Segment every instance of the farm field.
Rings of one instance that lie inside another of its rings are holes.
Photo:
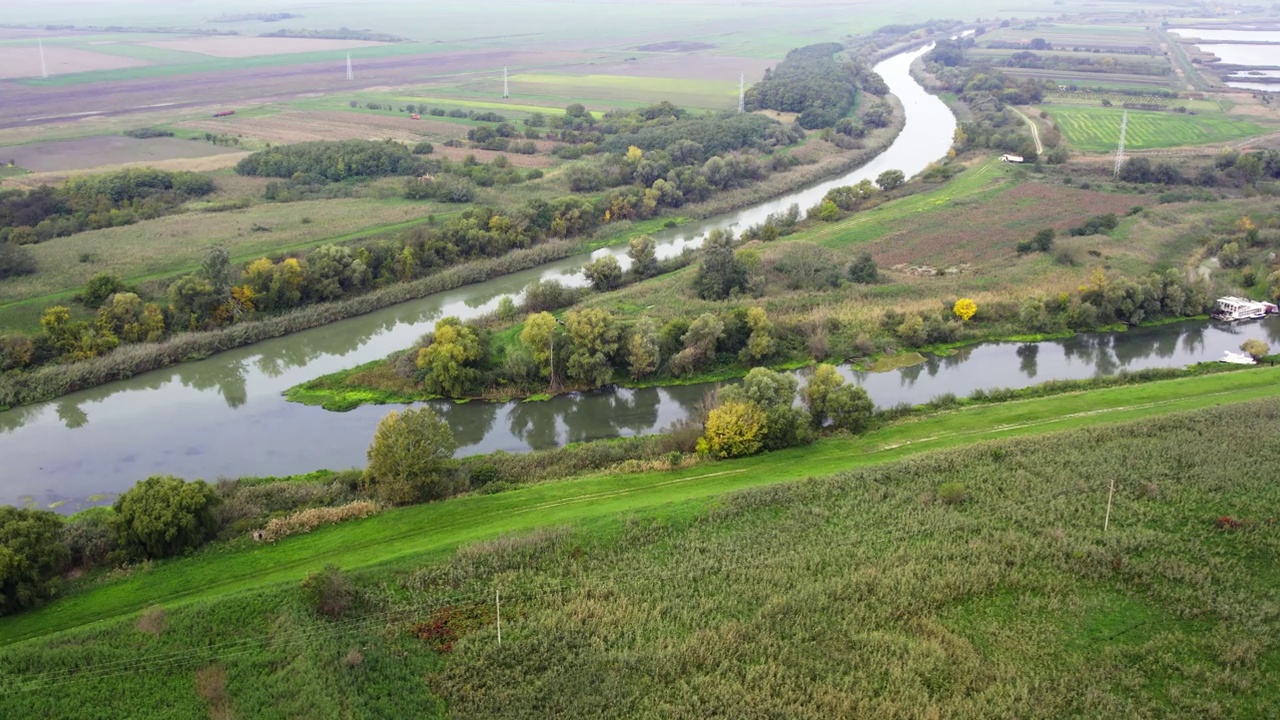
[[[213,245],[226,245],[234,259],[247,261],[268,253],[298,249],[343,239],[352,239],[356,233],[389,231],[425,220],[428,215],[441,211],[434,203],[351,198],[256,205],[247,210],[216,213],[189,212],[125,226],[85,232],[30,246],[40,271],[33,275],[7,280],[0,292],[0,328],[10,329],[14,318],[31,318],[57,299],[64,299],[98,273],[109,272],[132,282],[193,270]]]
[[[321,140],[382,139],[389,138],[405,142],[415,142],[427,136],[433,139],[465,138],[468,126],[426,119],[414,121],[406,114],[386,115],[368,112],[286,110],[281,112],[176,122],[175,127],[190,130],[239,135],[274,144],[288,144]]]
[[[1201,113],[1197,115],[1140,111],[1129,111],[1129,121],[1127,130],[1126,147],[1134,150],[1185,146],[1227,142],[1263,134],[1266,130],[1254,122],[1221,114]],[[1080,151],[1102,153],[1114,151],[1118,143],[1120,126],[1125,111],[1119,108],[1056,107],[1051,105],[1044,108],[1055,121],[1069,142]]]
[[[137,68],[149,65],[147,61],[104,53],[49,44],[45,48],[45,64],[50,76],[78,73],[119,70],[126,68]],[[37,78],[41,76],[40,56],[36,45],[26,47],[0,46],[0,79]]]
[[[806,449],[681,470],[582,478],[397,510],[268,545],[217,547],[81,590],[34,612],[1,620],[0,707],[11,718],[74,714],[83,694],[94,693],[111,713],[139,718],[163,709],[205,707],[192,688],[192,673],[216,661],[227,669],[229,703],[262,717],[284,697],[305,716],[312,707],[369,703],[390,717],[387,702],[454,717],[519,717],[553,704],[576,717],[606,717],[662,691],[669,707],[769,705],[789,717],[832,717],[833,708],[853,706],[889,711],[908,701],[1003,716],[1030,698],[1054,716],[1088,715],[1082,702],[1149,714],[1193,715],[1213,704],[1253,717],[1278,691],[1275,650],[1254,640],[1274,634],[1274,617],[1237,608],[1266,605],[1278,577],[1265,559],[1275,552],[1276,531],[1262,519],[1277,502],[1274,465],[1280,418],[1274,371],[1257,371],[966,409],[897,424],[861,438],[835,438]],[[377,602],[333,626],[304,610],[294,583],[324,562],[340,563]],[[445,605],[471,619],[444,654],[414,638],[412,627],[439,617]],[[1259,428],[1236,447],[1202,442],[1208,428],[1244,421]],[[169,629],[146,635],[133,628],[138,610],[163,606]],[[528,688],[494,693],[498,671],[534,678]],[[501,589],[504,644],[496,648],[494,618],[483,610]],[[947,482],[961,482],[966,499],[952,506],[932,499]],[[91,681],[72,681],[69,672],[119,661]],[[1109,476],[1119,479],[1106,535],[1102,528]],[[1221,516],[1253,520],[1225,533],[1213,524]],[[361,647],[363,663],[340,663],[351,646]],[[773,664],[765,676],[745,681],[761,662]],[[1234,658],[1231,673],[1218,673],[1225,652]],[[282,662],[307,672],[265,672]],[[1213,574],[1214,583],[1200,582],[1192,566]],[[57,653],[43,637],[59,631]],[[165,654],[165,673],[148,664]],[[320,677],[313,693],[297,689]]]
[[[219,58],[240,58],[355,49],[386,46],[386,43],[352,40],[296,38],[242,37],[225,36],[221,37],[205,37],[164,40],[145,43],[146,47],[206,55]]]
[[[1012,27],[993,30],[980,37],[980,43],[1007,42],[1019,43],[1042,37],[1057,49],[1079,48],[1083,49],[1104,48],[1124,49],[1153,48],[1156,42],[1152,34],[1140,25],[1075,24],[1065,23],[1042,23],[1032,27]]]
[[[198,158],[239,152],[239,148],[216,146],[209,143],[188,141],[171,137],[153,138],[143,140],[124,136],[108,135],[71,140],[28,144],[0,148],[0,159],[7,163],[11,160],[19,167],[35,172],[63,171],[95,166],[117,165],[127,163],[162,161],[181,158]]]
[[[721,81],[708,80],[597,74],[579,75],[561,75],[524,73],[511,77],[513,92],[522,96],[562,104],[568,104],[578,98],[589,98],[593,103],[615,101],[622,101],[628,104],[647,104],[667,100],[683,107],[721,109],[736,107],[738,88],[738,77],[726,75]],[[696,64],[696,59],[691,59],[690,64]]]
[[[1105,73],[1049,69],[1032,69],[1008,67],[1001,70],[1007,74],[1019,78],[1034,78],[1056,82],[1061,85],[1095,88],[1140,90],[1169,89],[1172,85],[1175,78],[1171,75],[1162,76],[1125,73]]]

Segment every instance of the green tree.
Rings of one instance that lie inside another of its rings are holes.
[[[845,384],[845,380],[834,365],[824,363],[818,365],[801,391],[801,397],[810,413],[812,423],[817,427],[824,426],[830,417],[828,406],[831,393]]]
[[[1048,252],[1052,249],[1056,234],[1053,228],[1044,228],[1037,232],[1031,240],[1031,244],[1033,249],[1040,252]]]
[[[31,274],[37,272],[37,265],[34,256],[29,250],[10,240],[11,241],[0,241],[0,280]]]
[[[215,510],[221,501],[213,488],[203,481],[186,482],[173,476],[153,476],[137,483],[114,502],[119,543],[140,557],[161,558],[179,554],[189,548],[197,547],[214,536],[217,528]]]
[[[766,427],[762,440],[765,449],[775,450],[802,444],[811,441],[809,433],[810,418],[807,412],[792,405],[796,397],[797,379],[789,373],[781,373],[765,368],[754,368],[744,378],[740,385],[727,387],[720,391],[720,398],[724,403],[745,402],[753,403],[766,414]]]
[[[880,189],[886,191],[890,191],[901,187],[906,181],[905,174],[900,170],[886,170],[877,177],[876,182]]]
[[[730,296],[733,292],[745,289],[748,275],[746,266],[739,260],[734,251],[734,240],[732,234],[717,228],[710,233],[706,241],[703,258],[693,282],[694,290],[700,298],[708,300],[721,300]]]
[[[549,380],[553,378],[555,345],[558,341],[559,323],[555,317],[546,311],[529,315],[520,334],[520,341],[543,377]]]
[[[848,275],[853,282],[861,284],[873,284],[879,281],[878,270],[873,258],[869,253],[862,253],[849,267]]]
[[[835,203],[828,199],[824,199],[818,206],[817,214],[817,218],[824,222],[833,222],[839,219],[840,215],[840,209]]]
[[[630,372],[633,378],[638,380],[653,374],[657,369],[661,361],[661,346],[659,334],[656,325],[651,318],[642,318],[633,329],[627,340],[626,351]]]
[[[570,345],[566,371],[569,379],[581,384],[596,387],[609,383],[613,373],[611,359],[618,349],[618,332],[611,314],[602,310],[590,308],[567,313],[565,323]]]
[[[380,499],[391,504],[405,504],[421,500],[435,500],[447,497],[452,486],[445,473],[446,461],[453,455],[457,446],[450,427],[430,409],[425,407],[389,413],[379,424],[367,453],[368,464],[362,480],[363,486],[375,492]]]
[[[845,384],[831,390],[827,397],[825,409],[831,419],[833,427],[853,433],[862,433],[868,428],[874,415],[874,405],[863,387],[850,384]]]
[[[107,273],[99,273],[92,277],[82,292],[75,297],[88,308],[96,309],[100,307],[115,293],[135,292],[117,276]]]
[[[653,238],[647,235],[643,235],[633,238],[629,241],[628,256],[632,262],[630,270],[636,277],[643,278],[650,277],[657,273],[656,243]]]
[[[725,403],[710,412],[705,426],[704,435],[699,442],[699,450],[720,458],[729,458],[749,456],[760,451],[767,428],[765,412],[752,402],[735,401]]]
[[[910,347],[917,347],[923,345],[925,340],[924,325],[923,319],[916,313],[907,317],[896,329],[896,333],[900,339]]]
[[[463,325],[457,317],[446,317],[436,323],[431,344],[420,349],[416,359],[417,366],[424,371],[423,385],[428,392],[454,398],[463,397],[481,376],[476,364],[484,356],[481,344],[474,330]]]
[[[764,361],[774,354],[776,347],[776,340],[773,334],[774,325],[762,307],[752,307],[747,310],[747,323],[751,332],[743,352],[745,359],[751,363],[759,363]]]
[[[584,272],[595,290],[599,292],[605,292],[615,289],[621,285],[623,276],[622,268],[616,257],[611,254],[605,254],[584,267]]]
[[[69,551],[61,539],[63,522],[52,512],[0,505],[0,615],[36,606],[56,593],[60,574],[69,559]]]

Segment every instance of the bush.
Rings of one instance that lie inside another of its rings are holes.
[[[335,524],[349,520],[370,517],[380,510],[375,503],[367,501],[357,501],[340,506],[306,509],[285,517],[275,518],[268,522],[263,532],[263,539],[268,542],[274,542],[290,535],[306,533],[325,525]]]
[[[199,546],[213,536],[217,528],[215,510],[221,501],[212,487],[203,481],[187,482],[173,476],[154,476],[140,482],[117,499],[113,507],[116,513],[118,543],[139,557],[160,558],[179,554],[188,549]]]
[[[380,422],[368,452],[368,464],[363,482],[366,487],[371,487],[383,501],[393,504],[404,504],[422,500],[436,500],[452,495],[449,479],[443,472],[446,461],[451,457],[456,449],[456,444],[449,426],[427,407],[390,413]]]
[[[709,412],[703,438],[699,443],[699,451],[721,458],[743,457],[755,454],[761,450],[767,429],[765,412],[753,402],[730,402]]]
[[[165,609],[159,606],[153,606],[146,609],[141,615],[136,623],[136,627],[139,632],[145,633],[157,637],[161,635],[167,627],[167,615]]]
[[[26,248],[12,242],[0,241],[0,280],[24,275],[33,274],[37,271],[37,265],[33,254]]]
[[[968,498],[968,494],[964,484],[957,482],[950,482],[942,484],[938,487],[936,495],[938,501],[945,505],[958,505],[964,503]]]
[[[423,141],[415,145],[412,151],[414,155],[421,155],[432,154],[434,151],[434,146],[431,142]]]
[[[116,534],[109,511],[104,508],[84,512],[74,516],[65,523],[62,529],[62,541],[68,549],[70,566],[80,568],[90,568],[105,562],[118,547]]]
[[[62,522],[53,512],[0,506],[0,615],[33,607],[56,593],[58,576],[68,560],[68,550],[61,540]]]
[[[343,615],[355,605],[358,599],[358,591],[337,565],[329,564],[321,571],[309,574],[300,586],[304,602],[316,612],[333,620],[341,619]]]
[[[863,253],[849,267],[848,274],[851,281],[861,284],[873,284],[879,281],[878,270],[873,258],[869,253]]]

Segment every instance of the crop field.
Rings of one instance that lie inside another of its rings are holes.
[[[54,142],[27,144],[0,148],[0,161],[7,163],[11,160],[18,166],[34,172],[63,171],[95,166],[115,165],[136,162],[147,162],[185,158],[197,158],[237,152],[238,148],[222,147],[203,142],[196,142],[169,137],[161,138],[138,139],[113,135]]]
[[[587,98],[595,102],[624,101],[630,104],[644,104],[667,100],[684,107],[723,109],[737,106],[738,77],[726,75],[721,81],[600,74],[578,75],[560,75],[524,73],[510,78],[513,94],[566,104],[576,99]]]
[[[1002,71],[1011,76],[1021,78],[1033,78],[1051,81],[1067,86],[1073,85],[1094,88],[1147,90],[1171,88],[1175,79],[1173,75],[1162,76],[1127,73],[1106,73],[1048,69],[1002,68]]]
[[[1205,716],[1211,707],[1232,717],[1263,717],[1280,688],[1280,656],[1262,638],[1274,637],[1277,528],[1267,520],[1280,497],[1275,482],[1280,403],[1273,399],[1229,405],[1256,393],[1275,398],[1274,371],[1260,370],[944,413],[799,450],[681,470],[584,478],[406,508],[266,545],[239,542],[105,579],[36,611],[0,620],[0,713],[7,717],[113,717],[199,716],[208,708],[192,678],[215,662],[226,674],[224,703],[247,717],[335,717],[324,710],[341,706],[377,717],[450,717],[645,716],[644,707],[720,709],[730,718],[765,709],[784,717],[908,716],[926,706],[945,716],[1005,717],[1033,704],[1047,716]],[[338,624],[318,619],[300,602],[296,581],[328,561],[352,571],[369,601]],[[1233,446],[1203,441],[1215,428],[1246,423],[1258,429]],[[413,630],[441,619],[458,630],[446,648]],[[141,632],[137,612],[158,605],[167,619],[158,632]],[[502,593],[503,645],[496,643],[495,588]],[[959,501],[936,500],[946,483],[961,483]],[[1105,532],[1109,480],[1117,481]],[[515,673],[529,682],[502,683]]]
[[[985,45],[993,42],[1016,43],[1027,42],[1034,38],[1043,38],[1056,49],[1093,49],[1136,50],[1142,48],[1154,48],[1158,44],[1153,36],[1141,25],[1079,25],[1054,23],[1050,24],[1041,24],[1033,28],[1014,27],[997,29],[987,33],[978,40]]]
[[[144,43],[149,47],[211,56],[221,58],[239,58],[354,49],[385,46],[386,43],[352,40],[296,38],[241,37],[224,36],[220,37],[204,37],[167,40]]]
[[[1250,121],[1215,113],[1188,114],[1130,111],[1126,137],[1126,147],[1134,150],[1208,144],[1239,140],[1264,133],[1265,129]],[[1045,107],[1070,143],[1081,151],[1102,153],[1114,151],[1118,143],[1120,127],[1124,112],[1121,108]]]
[[[51,76],[78,73],[141,67],[148,65],[146,61],[88,50],[60,46],[51,44],[45,46],[45,59],[47,70]],[[0,47],[0,79],[38,78],[42,75],[38,47],[34,45]]]

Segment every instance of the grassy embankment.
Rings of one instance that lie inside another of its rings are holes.
[[[913,716],[925,710],[945,716],[1134,716],[1264,716],[1280,687],[1275,607],[1277,530],[1273,519],[1280,409],[1273,370],[966,409],[903,422],[862,438],[835,438],[804,449],[679,471],[585,478],[400,510],[266,546],[230,545],[165,562],[0,623],[0,635],[9,643],[100,620],[86,628],[0,650],[0,707],[6,716],[156,717],[207,712],[191,674],[213,664],[225,670],[225,704],[253,717],[405,716],[492,717],[561,713],[576,717],[643,716],[654,706],[688,718],[716,709],[735,717],[765,708],[787,717]],[[339,624],[317,619],[302,606],[293,581],[328,561],[356,570],[367,603]],[[448,653],[414,635],[414,624],[437,622],[457,634]],[[163,629],[134,624],[137,610],[164,607]],[[492,606],[495,587],[502,590],[503,644],[498,649]],[[538,528],[549,530],[454,551],[459,545]],[[958,503],[940,502],[946,484],[961,483]],[[725,497],[729,491],[810,479]],[[1248,428],[1226,444],[1220,434],[1228,428]],[[1108,486],[1116,488],[1108,519]]]
[[[208,548],[190,559],[157,563],[154,568],[68,596],[38,611],[0,621],[0,643],[15,641],[134,612],[152,603],[170,604],[217,597],[264,583],[296,579],[329,561],[353,568],[399,562],[408,558],[452,550],[462,543],[494,537],[502,533],[583,520],[754,486],[818,475],[895,460],[924,451],[968,445],[976,441],[1083,427],[1280,395],[1280,370],[1260,368],[1247,372],[1212,375],[1004,403],[974,405],[960,410],[901,421],[858,437],[834,437],[809,446],[743,460],[679,470],[615,476],[605,475],[395,510],[369,520],[290,539],[267,547],[241,543]]]

